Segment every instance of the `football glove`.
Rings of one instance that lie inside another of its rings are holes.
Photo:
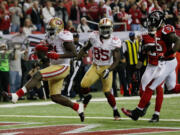
[[[110,70],[109,69],[105,69],[103,72],[103,79],[106,79],[108,77]]]
[[[47,47],[43,45],[38,45],[35,47],[36,51],[40,51],[47,52],[48,51],[48,47]]]
[[[58,54],[55,52],[48,52],[47,55],[48,58],[58,60],[56,59],[60,58],[60,54]]]

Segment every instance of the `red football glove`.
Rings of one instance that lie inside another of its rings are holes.
[[[35,49],[37,50],[35,51],[40,51],[47,52],[48,51],[48,47],[47,47],[43,45],[37,45]]]
[[[60,55],[55,52],[48,52],[47,55],[47,57],[53,59],[58,60],[56,59],[60,58]]]

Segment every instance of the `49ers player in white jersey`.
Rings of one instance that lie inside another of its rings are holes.
[[[16,103],[18,99],[26,93],[33,88],[38,86],[39,85],[41,80],[47,80],[49,85],[50,95],[53,102],[60,104],[64,106],[69,107],[78,112],[79,115],[82,122],[84,121],[84,115],[83,110],[84,112],[84,106],[82,103],[78,104],[79,103],[73,103],[72,101],[65,97],[61,95],[61,91],[64,79],[69,73],[70,69],[70,58],[76,57],[77,53],[75,48],[73,44],[73,37],[72,33],[68,31],[64,31],[64,26],[63,22],[60,18],[54,17],[56,18],[52,18],[48,24],[47,31],[48,29],[48,34],[49,36],[47,40],[49,45],[53,46],[53,51],[47,53],[48,49],[49,48],[43,45],[39,45],[36,47],[36,51],[45,53],[46,55],[50,60],[50,66],[41,70],[34,74],[32,78],[20,89],[15,93],[9,94],[8,96],[12,98],[12,103]],[[8,95],[5,92],[4,95]]]
[[[112,83],[112,73],[111,71],[118,65],[120,57],[120,53],[119,49],[121,46],[121,40],[117,37],[116,37],[111,34],[113,30],[113,25],[111,20],[107,18],[104,18],[100,20],[99,25],[99,32],[92,32],[90,35],[87,45],[81,49],[80,53],[78,54],[78,58],[82,58],[85,53],[88,49],[92,48],[93,54],[93,63],[90,68],[85,75],[82,80],[81,83],[82,90],[80,91],[84,94],[86,94],[90,91],[89,89],[91,85],[95,83],[98,79],[101,79],[102,85],[102,89],[108,101],[108,102],[113,109],[113,114],[116,121],[120,118],[120,115],[116,106],[116,102],[114,97],[111,93]]]
[[[175,52],[179,50],[180,50],[180,38],[176,36],[175,32],[174,27],[170,25],[166,25],[163,23],[164,19],[164,14],[160,11],[153,11],[148,17],[148,29],[149,33],[148,38],[145,38],[144,36],[145,41],[148,41],[148,39],[154,42],[154,44],[148,45],[148,43],[144,49],[147,53],[149,57],[149,63],[144,74],[143,73],[142,82],[142,88],[144,92],[138,105],[134,110],[127,110],[123,108],[122,109],[123,113],[134,120],[138,120],[138,118],[144,115],[143,111],[150,101],[153,91],[157,89],[161,85],[168,75],[172,73],[175,69],[177,64],[177,60],[175,58]]]

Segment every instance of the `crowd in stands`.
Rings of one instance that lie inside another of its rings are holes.
[[[53,17],[58,17],[62,19],[64,23],[65,29],[70,31],[76,33],[90,32],[98,29],[97,24],[101,18],[106,17],[111,19],[115,23],[114,28],[115,31],[142,31],[146,25],[146,19],[149,13],[154,10],[163,10],[165,14],[166,18],[166,23],[173,25],[177,30],[180,30],[180,0],[114,0],[0,0],[0,30],[3,34],[7,34],[22,33],[27,36],[30,34],[45,33],[46,28],[50,19]],[[37,64],[38,58],[35,53],[27,58],[26,55],[27,51],[22,49],[15,46],[13,51],[14,56],[10,55],[10,52],[7,53],[7,58],[9,66],[6,70],[0,68],[0,83],[4,82],[2,74],[7,77],[7,71],[10,76],[9,83],[11,87],[9,90],[14,93],[20,86],[26,82],[27,78],[33,74],[40,66],[44,66],[44,64],[40,65]],[[83,72],[85,73],[92,61],[91,58],[92,52],[89,52],[89,56],[83,60]],[[119,68],[121,76],[125,72],[126,64],[121,63],[121,69]],[[126,95],[130,96],[128,84],[125,84],[124,89],[126,89]],[[0,51],[8,49],[6,45],[0,45]],[[44,84],[47,96],[48,96],[48,89],[47,82],[43,82]],[[32,91],[29,96],[31,100],[33,99],[36,92]],[[8,82],[7,85],[0,87],[0,91],[8,89]],[[41,90],[38,94],[40,98],[44,98]],[[23,62],[21,67],[17,66],[20,62],[21,58]],[[21,85],[18,81],[19,79],[23,80]],[[122,78],[121,83],[126,80]],[[4,57],[3,54],[0,58]],[[25,75],[22,78],[22,74]],[[12,85],[14,89],[11,89]],[[28,62],[31,61],[31,64]],[[137,91],[134,93],[137,94]],[[19,56],[16,54],[20,54]],[[45,62],[45,64],[49,62]]]
[[[113,22],[122,24],[115,26],[115,30],[123,31],[124,30],[141,30],[142,26],[146,26],[146,18],[149,13],[154,10],[163,10],[167,18],[166,22],[173,25],[176,29],[180,29],[180,0],[119,0],[0,0],[0,30],[5,34],[13,33],[18,32],[22,32],[26,34],[31,33],[34,31],[41,33],[44,33],[48,22],[52,17],[60,17],[64,22],[66,29],[75,32],[75,31],[82,32],[88,32],[92,30],[97,29],[97,25],[93,23],[87,23],[87,21],[98,22],[100,18],[105,17],[110,18]]]

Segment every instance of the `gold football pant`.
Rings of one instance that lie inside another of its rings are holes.
[[[63,85],[64,79],[68,75],[70,70],[69,66],[59,65],[50,65],[52,66],[48,66],[48,67],[41,70],[40,71],[41,74],[43,78],[43,80],[47,80],[48,82],[50,92],[50,96],[51,95],[61,94],[61,90]]]
[[[111,90],[112,86],[112,73],[111,71],[106,79],[103,79],[103,71],[108,68],[109,68],[109,64],[108,66],[100,66],[93,64],[86,73],[81,82],[81,87],[84,88],[88,88],[92,85],[99,79],[101,79],[102,85],[103,88],[101,89],[105,92],[109,92]]]

